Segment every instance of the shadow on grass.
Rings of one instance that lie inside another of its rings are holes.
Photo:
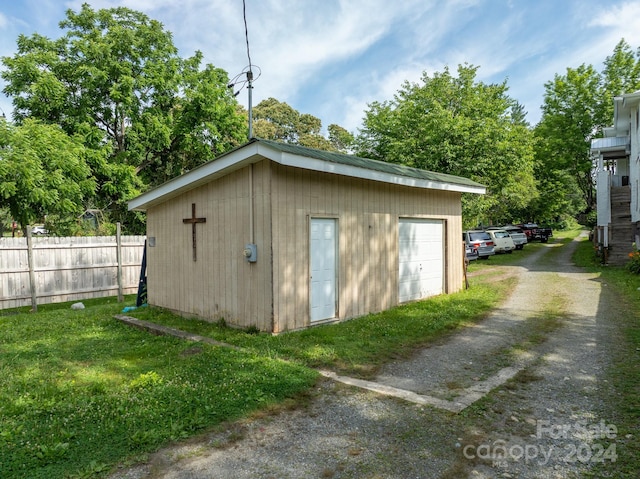
[[[444,337],[459,328],[483,318],[507,296],[515,283],[510,277],[498,282],[489,283],[479,278],[472,280],[472,289],[449,295],[443,295],[404,305],[382,312],[368,315],[335,324],[319,326],[275,336],[268,334],[251,334],[202,320],[186,319],[157,308],[149,308],[129,313],[134,317],[209,337],[254,351],[256,354],[298,362],[308,367],[329,369],[341,373],[367,378],[373,376],[383,364],[394,359],[410,357],[415,351]]]
[[[201,344],[193,351],[193,344],[173,338],[152,336],[120,324],[111,318],[122,306],[98,306],[80,311],[57,308],[37,313],[23,313],[0,318],[0,337],[4,338],[0,350],[0,461],[3,477],[20,478],[53,478],[82,477],[108,470],[111,465],[153,450],[166,442],[185,438],[222,422],[244,416],[256,410],[306,391],[317,380],[317,373],[301,366],[257,355],[250,351],[241,352]]]

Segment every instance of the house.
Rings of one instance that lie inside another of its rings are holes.
[[[485,187],[468,179],[362,158],[254,138],[247,143],[136,198],[128,203],[131,210],[147,211],[147,269],[148,303],[186,315],[213,320],[223,318],[228,325],[278,333],[382,311],[403,302],[460,290],[463,284],[463,261],[461,207],[461,193],[485,194]]]
[[[634,250],[633,243],[638,243],[638,224],[640,220],[639,195],[640,165],[640,91],[614,98],[614,111],[613,126],[602,130],[605,137],[592,140],[591,152],[596,164],[597,216],[597,225],[595,239],[604,252],[605,261],[609,264],[622,265],[628,261],[628,254]]]

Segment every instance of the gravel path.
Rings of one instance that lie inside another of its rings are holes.
[[[487,384],[508,367],[520,372],[508,382],[496,380],[493,391],[458,414],[432,405],[424,405],[325,379],[312,393],[308,407],[234,424],[223,431],[157,452],[148,463],[113,474],[110,479],[301,478],[491,478],[495,477],[540,478],[580,477],[596,460],[610,460],[616,440],[602,400],[606,385],[607,352],[616,345],[617,331],[610,320],[616,313],[616,300],[601,282],[571,265],[570,258],[575,242],[568,246],[549,244],[519,267],[504,268],[518,279],[518,285],[504,305],[479,324],[421,352],[411,360],[389,364],[374,381],[385,386],[455,404],[480,384]]]

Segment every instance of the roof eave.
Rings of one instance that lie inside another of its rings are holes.
[[[340,164],[312,158],[298,156],[288,153],[282,152],[279,159],[273,158],[269,158],[283,165],[301,168],[305,168],[310,170],[375,181],[414,187],[457,192],[485,194],[487,188],[480,184],[474,185],[467,185],[416,178],[382,172],[349,165]]]
[[[133,211],[146,211],[147,208],[166,201],[192,189],[244,167],[252,163],[256,163],[262,159],[258,151],[259,143],[250,143],[242,147],[231,151],[212,161],[208,162],[153,189],[138,196],[128,202],[128,210]]]
[[[265,158],[282,165],[356,178],[420,188],[463,193],[486,194],[486,186],[470,181],[466,184],[417,178],[377,171],[294,154],[281,151],[258,141],[253,141],[232,151],[185,174],[175,178],[129,201],[129,210],[145,211],[150,207],[166,201],[194,188]]]

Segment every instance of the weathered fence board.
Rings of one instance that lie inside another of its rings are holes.
[[[77,300],[105,296],[114,296],[118,294],[118,269],[117,242],[115,236],[99,237],[32,237],[33,272],[39,304]],[[29,275],[27,238],[0,238],[0,309],[19,307],[31,304],[31,291]],[[124,295],[137,293],[145,236],[121,236],[122,286]]]

